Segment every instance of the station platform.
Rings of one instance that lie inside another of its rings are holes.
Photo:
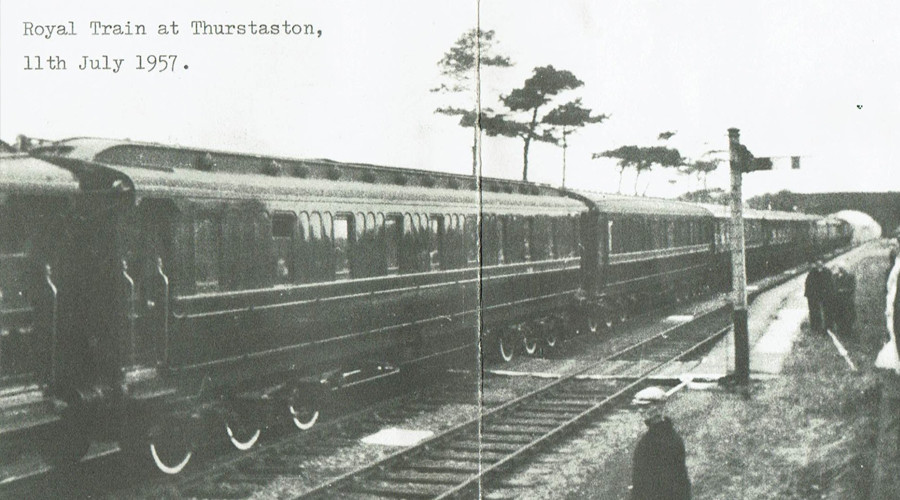
[[[803,294],[805,274],[801,274],[758,296],[751,304],[748,311],[748,326],[750,351],[750,370],[751,378],[765,378],[775,376],[779,374],[795,340],[801,332],[801,326],[808,316],[806,300]],[[729,334],[694,366],[683,366],[685,378],[715,379],[734,371],[734,344],[733,335]]]
[[[799,268],[768,278],[755,286],[748,286],[748,292],[754,295],[748,307],[748,328],[750,352],[750,379],[765,379],[779,375],[796,339],[804,330],[801,325],[808,320],[808,307],[804,292],[806,273],[804,268]],[[683,363],[665,370],[670,375],[675,375],[680,370],[682,380],[716,380],[734,371],[735,365],[734,335],[730,333],[699,361]],[[849,253],[831,260],[828,265],[846,265]],[[830,336],[836,350],[846,352],[836,336]],[[855,370],[851,360],[847,357],[848,369]],[[760,287],[765,291],[757,292]],[[765,283],[770,280],[774,283]]]

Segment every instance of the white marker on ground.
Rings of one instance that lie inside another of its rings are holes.
[[[383,429],[374,434],[365,437],[361,439],[362,443],[389,446],[395,446],[402,447],[413,446],[424,440],[433,436],[435,432],[424,430],[412,430],[393,428]]]
[[[694,319],[694,315],[671,315],[666,318],[665,321],[670,322],[675,322],[682,323],[690,321]]]

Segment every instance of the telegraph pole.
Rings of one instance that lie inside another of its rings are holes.
[[[742,175],[746,165],[747,150],[739,142],[739,129],[731,127],[728,131],[729,139],[731,183],[731,246],[733,295],[732,299],[733,311],[733,326],[735,345],[735,364],[734,381],[740,385],[747,385],[749,381],[749,346],[748,313],[746,282],[744,227],[742,213]]]

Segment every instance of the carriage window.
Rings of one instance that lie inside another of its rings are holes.
[[[574,221],[571,217],[562,217],[557,220],[557,222],[553,223],[554,247],[557,250],[559,258],[568,258],[577,255],[577,245],[575,237],[576,231]]]
[[[397,274],[399,271],[399,265],[400,261],[399,256],[400,246],[402,239],[402,221],[401,216],[389,216],[384,219],[384,241],[387,270],[388,274]]]
[[[461,252],[459,219],[457,215],[453,214],[443,216],[446,224],[444,238],[444,265],[445,269],[452,269],[461,267]]]
[[[321,216],[317,212],[313,212],[310,216],[310,239],[313,241],[319,241],[323,239],[322,223]]]
[[[684,221],[676,221],[675,224],[675,246],[678,247],[683,246],[685,243],[686,225],[688,224]]]
[[[534,226],[532,217],[525,220],[524,237],[524,261],[532,261],[532,252],[531,247],[534,240]]]
[[[500,222],[498,216],[492,215],[485,215],[481,220],[482,228],[478,236],[477,243],[481,247],[477,250],[479,253],[479,259],[483,265],[489,266],[498,264],[498,257],[500,253],[501,242],[500,237]]]
[[[299,224],[300,232],[298,236],[301,241],[309,241],[310,237],[310,222],[309,215],[305,212],[301,212],[299,219]]]
[[[198,291],[210,291],[217,290],[219,286],[219,264],[221,244],[221,223],[219,218],[211,214],[199,216],[194,222],[194,246],[195,280]]]
[[[659,221],[656,219],[651,219],[649,222],[650,246],[651,249],[656,249],[660,248],[659,227]]]
[[[440,270],[442,262],[443,244],[445,229],[445,221],[443,215],[433,215],[428,219],[429,233],[429,256],[430,270]]]
[[[550,257],[550,248],[549,227],[546,217],[542,216],[536,216],[533,220],[529,221],[530,227],[528,252],[531,259],[537,261],[544,260]]]
[[[272,234],[274,238],[291,238],[293,235],[293,231],[296,219],[293,214],[283,213],[275,213],[272,218]]]
[[[508,220],[504,217],[500,216],[496,218],[497,238],[496,240],[499,244],[497,250],[497,262],[502,265],[506,259],[506,255],[504,254],[504,250],[508,245],[507,239],[508,237]]]
[[[607,233],[608,253],[616,253],[615,246],[618,243],[614,243],[613,233],[614,221],[610,219],[607,223]]]
[[[350,279],[350,262],[349,255],[351,238],[354,232],[352,215],[346,215],[340,214],[333,217],[333,239],[335,274],[337,280]]]
[[[366,227],[365,218],[366,220],[365,214],[361,213],[357,213],[355,219],[354,225],[355,233],[355,240],[353,241],[359,242],[364,234]]]
[[[404,214],[398,251],[399,273],[408,273],[417,271],[416,260],[417,231],[414,216],[410,214]]]
[[[365,234],[370,238],[376,238],[378,230],[383,224],[383,219],[376,222],[376,218],[374,214],[370,212],[365,217]]]
[[[287,283],[291,282],[294,276],[294,264],[292,255],[294,232],[296,225],[296,217],[290,213],[275,213],[272,218],[272,232],[276,261],[276,283]]]
[[[479,259],[478,234],[478,221],[476,216],[471,215],[465,217],[463,221],[464,227],[464,243],[467,263],[471,265],[478,263]]]
[[[526,249],[525,220],[523,218],[510,216],[505,219],[504,230],[504,258],[507,263],[515,263],[525,261]]]

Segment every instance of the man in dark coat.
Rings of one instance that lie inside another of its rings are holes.
[[[897,256],[900,251],[900,235],[895,237],[895,242],[892,242],[890,251],[889,252],[889,270],[894,264],[895,260]]]
[[[837,332],[842,335],[849,335],[856,316],[855,311],[855,291],[856,283],[854,275],[850,273],[844,267],[839,266],[837,272],[834,277],[834,309],[832,314]]]
[[[644,412],[647,431],[639,440],[634,453],[633,463],[631,500],[689,500],[691,496],[691,486],[686,467],[684,442],[673,426],[672,421],[662,414],[662,403],[663,398],[649,402],[648,408]]]
[[[832,293],[832,284],[831,273],[824,266],[822,261],[818,259],[808,274],[805,283],[805,295],[808,301],[809,311],[810,328],[814,332],[824,333],[825,329],[828,325],[829,316],[826,310],[826,305],[830,302]]]

